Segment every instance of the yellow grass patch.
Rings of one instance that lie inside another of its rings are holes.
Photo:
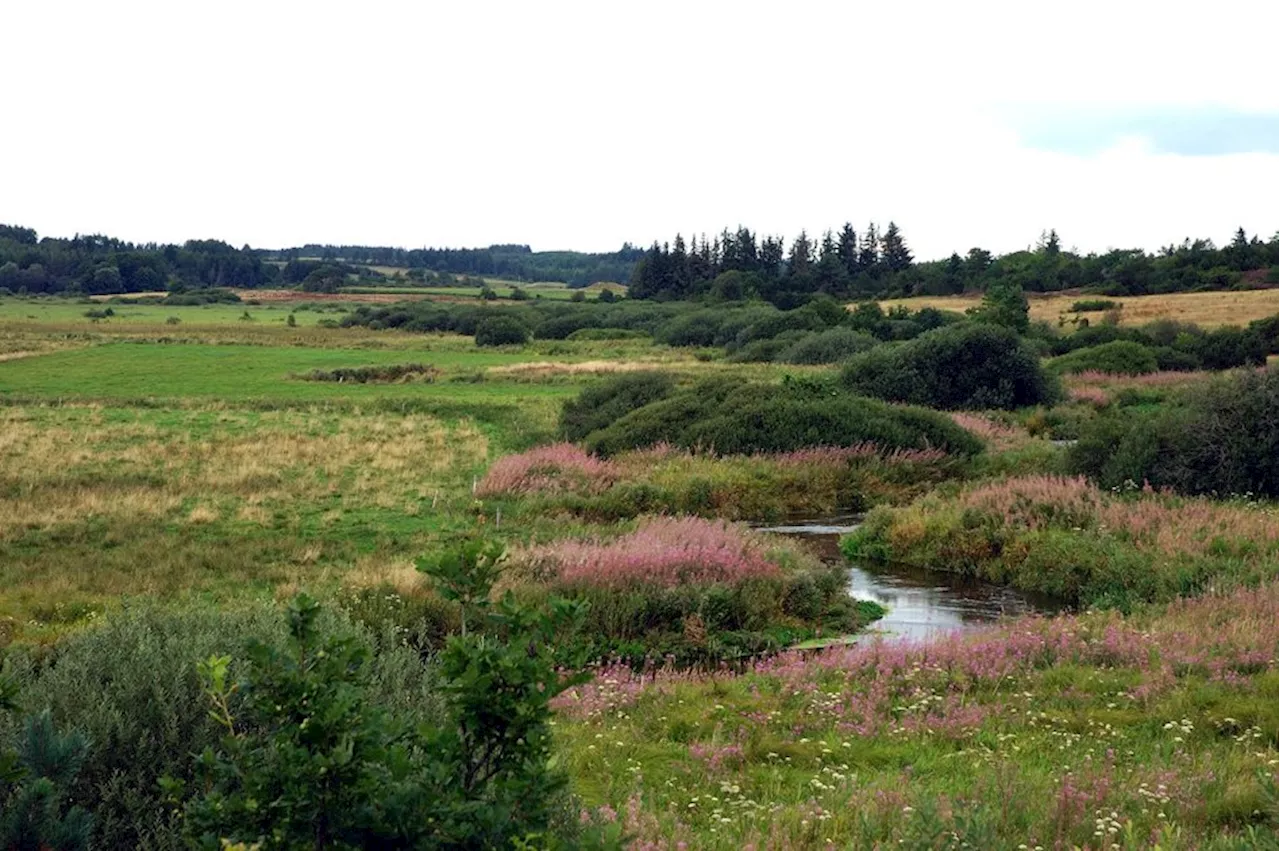
[[[1225,325],[1243,325],[1254,320],[1276,315],[1279,303],[1277,289],[1186,293],[1125,297],[1105,297],[1122,305],[1119,311],[1119,325],[1138,326],[1160,319],[1170,319],[1209,328]],[[1074,293],[1037,294],[1027,293],[1031,319],[1056,324],[1060,316],[1068,320],[1078,316],[1086,316],[1092,322],[1103,317],[1101,311],[1078,315],[1069,310],[1074,302],[1092,297]],[[881,301],[880,305],[886,310],[900,305],[915,311],[925,307],[960,312],[978,306],[982,300],[980,295],[918,297]]]
[[[553,362],[529,362],[491,367],[485,371],[489,374],[496,376],[543,377],[558,375],[576,375],[621,373],[654,369],[661,365],[661,361],[614,361],[594,360],[573,363]]]

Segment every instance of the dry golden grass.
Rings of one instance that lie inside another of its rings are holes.
[[[493,376],[513,376],[529,378],[533,377],[540,378],[558,375],[596,375],[649,370],[661,367],[670,360],[651,360],[613,361],[593,360],[573,363],[540,361],[513,364],[487,368],[486,373]]]
[[[171,343],[198,343],[364,349],[421,350],[428,341],[434,347],[445,341],[461,346],[463,340],[473,346],[470,338],[422,335],[392,330],[375,331],[365,328],[328,328],[317,326],[282,327],[279,323],[191,324],[172,326],[122,320],[91,326],[77,320],[55,321],[0,320],[0,351],[7,349],[43,353],[115,341],[149,342],[161,339]]]
[[[129,594],[170,595],[219,588],[244,594],[246,590],[343,582],[349,569],[355,584],[411,586],[410,553],[421,552],[438,493],[465,493],[469,472],[483,464],[489,450],[486,435],[466,422],[448,425],[425,415],[331,414],[285,410],[259,413],[211,408],[154,413],[90,406],[29,408],[0,406],[0,584],[0,615],[23,615],[50,600],[101,602]],[[402,522],[398,532],[361,533],[377,511]]]
[[[1129,326],[1141,325],[1160,319],[1170,319],[1209,328],[1225,325],[1243,325],[1254,320],[1276,315],[1279,303],[1277,289],[1187,293],[1129,297],[1108,297],[1123,305],[1119,311],[1119,324]],[[1102,317],[1102,313],[1075,314],[1070,311],[1072,303],[1090,297],[1074,293],[1037,294],[1028,293],[1032,321],[1045,321],[1056,325],[1060,316],[1069,320],[1080,314],[1095,322]],[[881,301],[881,306],[886,310],[899,305],[915,310],[925,307],[961,312],[981,304],[981,295],[919,297]]]

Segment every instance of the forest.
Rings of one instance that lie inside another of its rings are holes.
[[[534,252],[528,245],[499,245],[470,249],[432,248],[414,249],[319,245],[279,250],[239,248],[218,240],[189,240],[181,245],[135,244],[100,235],[40,238],[30,227],[0,226],[0,287],[14,293],[60,293],[102,295],[207,287],[255,288],[296,285],[319,267],[329,290],[343,283],[384,280],[388,268],[403,269],[411,284],[425,272],[526,281],[554,281],[580,288],[601,281],[630,283],[630,298],[664,300],[705,299],[729,301],[755,297],[784,308],[798,306],[817,293],[846,298],[881,298],[985,292],[994,282],[1015,285],[1029,293],[1080,289],[1102,295],[1124,296],[1276,286],[1278,236],[1265,240],[1239,229],[1221,249],[1210,239],[1188,239],[1151,253],[1136,248],[1083,255],[1064,249],[1057,231],[1044,232],[1033,249],[1000,255],[976,247],[940,260],[916,261],[901,229],[892,221],[882,230],[873,222],[861,235],[849,224],[813,239],[803,231],[789,243],[782,236],[758,235],[747,228],[725,229],[715,238],[676,236],[673,241],[641,250],[626,242],[618,252],[597,254],[568,251]]]

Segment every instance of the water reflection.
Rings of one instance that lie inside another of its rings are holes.
[[[874,632],[887,637],[923,639],[970,630],[991,624],[1003,617],[1014,617],[1034,613],[1057,613],[1066,607],[1052,599],[943,572],[927,570],[904,565],[859,563],[851,567],[850,594],[856,598],[874,601],[886,607],[889,613],[873,625]],[[792,536],[804,541],[825,561],[844,560],[838,549],[839,537],[856,528],[855,518],[846,516],[763,528],[759,530]]]

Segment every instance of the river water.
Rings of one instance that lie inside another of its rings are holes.
[[[1002,618],[1037,613],[1050,614],[1063,611],[1066,607],[1049,598],[944,572],[928,570],[904,565],[855,562],[851,567],[850,594],[856,598],[874,601],[888,609],[888,614],[873,625],[867,634],[891,638],[924,639],[976,629],[992,624]],[[803,541],[824,560],[845,562],[838,548],[839,538],[857,527],[858,515],[847,515],[792,522],[784,525],[761,527],[757,530],[786,535]]]

